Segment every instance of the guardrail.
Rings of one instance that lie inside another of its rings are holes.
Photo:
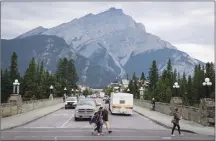
[[[191,107],[182,105],[179,105],[179,111],[181,114],[183,118],[183,119],[198,122],[196,123],[200,123],[200,109],[195,107]],[[171,109],[171,105],[169,103],[165,103],[157,102],[155,104],[155,111],[165,114],[170,115],[172,115]],[[150,109],[151,105],[151,101],[145,100],[134,99],[134,103],[135,105],[140,106],[144,108]]]
[[[63,101],[62,98],[55,98],[52,100],[48,99],[34,100],[21,102],[23,103],[19,105],[12,103],[2,103],[1,105],[1,109],[0,113],[1,111],[0,117],[2,117],[2,118],[14,115],[23,113],[31,111],[37,109],[42,108],[53,105],[60,103],[64,102]]]

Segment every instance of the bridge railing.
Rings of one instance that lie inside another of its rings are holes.
[[[37,109],[42,108],[53,105],[58,104],[63,102],[62,98],[54,98],[53,100],[47,99],[36,100],[24,101],[20,104],[8,103],[2,103],[0,107],[1,107],[0,112],[1,112],[0,116],[4,118],[5,117],[6,117],[18,114],[27,112]]]

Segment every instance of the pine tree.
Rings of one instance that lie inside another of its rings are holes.
[[[20,75],[18,69],[18,62],[17,58],[18,58],[15,52],[14,51],[11,57],[10,68],[9,67],[10,79],[12,83],[15,79],[19,79],[20,77]]]
[[[152,66],[150,69],[149,74],[150,87],[151,89],[155,89],[159,78],[158,69],[156,63],[155,59],[154,61],[153,59]]]
[[[183,77],[180,84],[180,95],[183,99],[184,104],[187,104],[188,103],[187,94],[187,81],[185,71],[183,74]]]
[[[146,80],[144,72],[142,72],[141,76],[141,80],[145,81]]]
[[[34,96],[34,97],[39,98],[38,94],[37,93],[37,88],[36,73],[36,65],[34,57],[33,57],[29,64],[29,65],[25,73],[24,78],[24,86],[25,84],[24,89],[25,89],[24,93],[24,97],[28,99],[26,100],[28,100]]]
[[[7,101],[9,97],[11,93],[12,95],[13,90],[13,86],[10,80],[10,71],[9,73],[8,69],[5,69],[3,73],[3,70],[1,70],[1,102],[3,103],[7,102]]]
[[[192,78],[189,74],[188,78],[187,91],[187,95],[188,103],[189,105],[193,105],[197,102],[196,98],[197,100],[197,96],[194,88],[192,82]]]

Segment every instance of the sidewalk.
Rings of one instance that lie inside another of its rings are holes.
[[[147,118],[158,124],[167,128],[172,129],[172,125],[171,121],[173,117],[159,112],[148,110],[150,109],[143,108],[139,106],[134,105],[134,111],[141,115],[142,115]],[[215,128],[211,127],[205,127],[197,123],[190,121],[185,120],[181,119],[180,122],[181,130],[187,132],[195,133],[199,134],[215,136]]]
[[[64,107],[64,103],[59,103],[61,104],[58,104],[50,106],[43,108],[38,109],[24,113],[8,117],[4,118],[1,119],[1,130],[5,130],[13,128],[24,125],[38,119],[43,117],[56,111]]]

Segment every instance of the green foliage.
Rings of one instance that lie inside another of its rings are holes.
[[[70,94],[72,88],[75,89],[77,88],[76,83],[79,81],[76,71],[75,67],[74,62],[72,59],[68,60],[67,58],[60,59],[57,65],[57,69],[56,73],[50,74],[44,67],[44,63],[42,62],[36,63],[35,58],[33,58],[30,60],[28,68],[27,68],[23,77],[21,77],[18,70],[17,57],[16,53],[13,53],[11,59],[11,63],[9,67],[4,70],[1,70],[1,96],[2,94],[1,102],[7,102],[8,99],[10,95],[13,91],[13,83],[16,78],[20,83],[20,93],[22,96],[23,100],[37,99],[41,99],[48,98],[51,92],[50,87],[52,84],[54,88],[52,92],[54,96],[59,97],[63,96],[65,86],[67,89],[67,94]]]
[[[186,76],[185,72],[183,72],[183,76],[181,77],[179,72],[175,69],[172,72],[172,67],[171,60],[169,60],[167,64],[167,68],[166,68],[159,77],[156,64],[156,61],[153,61],[149,73],[149,77],[148,77],[151,84],[150,85],[147,91],[145,92],[144,99],[150,100],[154,97],[156,101],[165,102],[170,102],[171,97],[174,96],[181,96],[185,105],[196,105],[198,104],[200,99],[206,97],[207,97],[206,92],[206,88],[202,86],[202,82],[203,83],[205,78],[208,77],[212,83],[212,86],[209,87],[208,92],[209,92],[211,97],[214,98],[215,92],[214,94],[215,88],[215,75],[214,64],[212,63],[206,63],[206,65],[205,66],[197,65],[194,67],[194,72],[193,77],[189,75],[187,79]],[[172,87],[176,81],[178,83],[180,87],[179,89],[175,89]],[[206,74],[204,74],[204,70],[206,70]],[[130,83],[128,87],[131,87]]]

